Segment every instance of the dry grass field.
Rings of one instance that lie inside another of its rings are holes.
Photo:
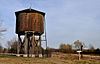
[[[80,60],[78,60],[78,55],[76,54],[64,54],[61,53],[57,54],[52,54],[52,57],[50,58],[26,58],[13,56],[5,55],[0,55],[0,64],[100,64],[100,56],[96,56],[92,55],[93,56],[89,55],[84,55],[84,58]]]

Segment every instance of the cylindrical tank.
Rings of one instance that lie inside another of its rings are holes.
[[[24,10],[15,12],[16,16],[16,33],[22,35],[26,34],[25,33],[25,31],[34,31],[34,34],[39,35],[43,34],[44,32],[44,18],[45,14],[46,13],[42,12],[32,9],[26,9]]]

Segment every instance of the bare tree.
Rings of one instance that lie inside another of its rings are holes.
[[[75,48],[77,48],[77,49],[82,51],[84,49],[82,48],[87,46],[82,42],[78,40],[74,42]],[[83,58],[82,52],[81,53],[81,58]]]
[[[51,50],[48,46],[46,50],[47,57],[51,57]]]
[[[2,53],[3,49],[2,45],[0,43],[0,53]]]
[[[94,50],[95,50],[93,45],[89,45],[89,48],[90,52],[94,52]]]
[[[78,40],[74,42],[75,47],[74,45],[74,47],[78,49],[81,49],[82,44],[83,43]]]
[[[3,53],[8,53],[8,49],[6,48],[4,48],[3,51]]]
[[[7,44],[7,48],[10,49],[12,44],[12,41],[8,41]]]
[[[2,21],[0,19],[0,38],[4,35],[2,34],[8,30],[3,28],[2,27]],[[0,54],[3,50],[3,48],[1,44],[0,45]],[[1,42],[0,41],[0,43],[1,43]]]
[[[16,40],[12,43],[11,48],[12,53],[17,53],[17,40]]]
[[[72,45],[68,44],[66,46],[68,47],[66,48],[68,53],[72,52]]]
[[[14,38],[9,41],[7,43],[8,52],[11,53],[16,53],[17,49],[17,44],[18,40],[17,42],[16,38]]]
[[[60,44],[60,49],[66,49],[67,48],[66,44]]]
[[[66,48],[67,50],[67,45],[65,44],[60,44],[60,48],[59,46],[60,51],[66,53],[67,52]]]
[[[68,44],[60,44],[60,48],[59,46],[60,51],[65,53],[68,52],[68,53],[72,52],[72,45]]]

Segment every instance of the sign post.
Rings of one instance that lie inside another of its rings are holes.
[[[77,51],[79,55],[79,61],[81,56],[80,55],[80,53],[83,51]]]

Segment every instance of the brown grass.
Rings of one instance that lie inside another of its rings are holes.
[[[12,56],[4,55],[0,55],[0,64],[100,64],[100,56],[94,56],[92,55],[93,56],[89,55],[84,55],[84,58],[79,61],[78,59],[78,55],[76,54],[70,54],[56,53],[58,54],[54,53],[53,53],[51,58],[27,58]]]

